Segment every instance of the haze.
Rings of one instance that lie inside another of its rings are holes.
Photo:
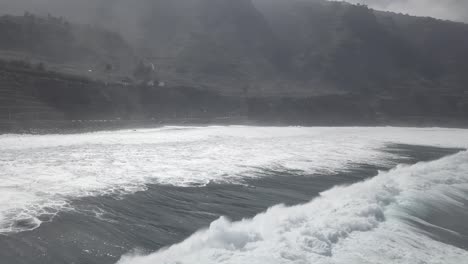
[[[0,5],[0,13],[15,13],[20,14],[26,11],[37,13],[48,13],[66,16],[68,19],[91,23],[100,23],[107,18],[111,14],[133,18],[133,14],[143,11],[148,0],[128,1],[122,0],[83,0],[79,1],[67,0],[1,0]],[[468,21],[468,1],[464,0],[446,0],[442,1],[436,0],[348,0],[346,2],[366,4],[375,9],[405,13],[418,16],[428,16],[443,19],[462,21]],[[119,22],[113,20],[105,22],[114,26]],[[134,24],[133,19],[127,23]],[[316,0],[304,0],[307,1],[318,1]],[[277,0],[268,0],[271,1],[279,1]]]

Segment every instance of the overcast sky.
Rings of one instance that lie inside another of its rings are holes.
[[[419,16],[430,16],[443,19],[455,20],[468,22],[468,0],[345,0],[354,3],[361,3],[366,4],[373,8],[383,10],[406,13]]]

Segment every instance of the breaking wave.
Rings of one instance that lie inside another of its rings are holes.
[[[299,171],[309,175],[316,174],[324,175],[349,168],[353,164],[385,165],[394,156],[381,150],[388,143],[421,144],[448,147],[460,147],[468,145],[468,134],[466,130],[454,129],[368,128],[245,127],[241,126],[215,127],[165,127],[156,129],[103,132],[74,135],[0,135],[0,233],[18,232],[37,228],[42,222],[49,221],[61,210],[73,210],[68,202],[78,197],[127,194],[144,190],[148,184],[161,184],[183,186],[201,186],[211,182],[220,182],[240,184],[247,178],[269,176],[259,172],[263,169]]]
[[[237,222],[231,222],[225,218],[221,218],[214,222],[205,230],[199,231],[181,243],[146,256],[127,255],[121,258],[118,264],[148,264],[231,263],[298,263],[465,263],[468,258],[468,251],[441,242],[413,223],[433,225],[426,217],[428,212],[446,207],[461,211],[468,210],[468,152],[462,152],[458,154],[428,163],[421,163],[411,166],[400,166],[389,172],[382,172],[375,178],[346,187],[337,187],[323,193],[317,198],[306,204],[290,207],[276,206],[257,216]],[[456,235],[456,230],[445,230]]]

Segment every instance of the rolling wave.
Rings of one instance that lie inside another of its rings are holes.
[[[421,163],[411,166],[400,166],[389,172],[382,172],[377,176],[369,180],[345,187],[337,187],[323,193],[317,198],[306,204],[290,207],[276,206],[253,218],[234,223],[223,217],[214,222],[205,230],[199,231],[181,243],[146,256],[128,255],[121,258],[118,264],[145,264],[162,263],[167,264],[204,263],[352,263],[464,263],[468,258],[468,251],[450,244],[443,243],[440,238],[430,233],[421,226],[435,226],[428,217],[429,212],[448,207],[455,211],[466,212],[468,208],[468,153],[467,151],[429,163]],[[463,236],[456,230],[450,230],[441,226],[439,228],[458,236]]]

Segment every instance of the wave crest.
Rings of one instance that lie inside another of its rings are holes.
[[[468,191],[468,152],[463,152],[437,161],[409,166],[401,166],[389,172],[383,172],[372,179],[346,187],[337,187],[323,193],[319,197],[306,204],[290,207],[276,206],[253,218],[235,222],[222,218],[212,223],[209,228],[196,233],[181,243],[146,256],[123,256],[118,264],[139,264],[162,263],[168,264],[197,263],[369,263],[461,263],[468,258],[468,252],[456,247],[432,239],[422,230],[413,225],[408,219],[418,219],[424,216],[424,211],[436,207],[452,205],[457,202],[449,197],[454,194]],[[464,206],[466,211],[466,196]]]

